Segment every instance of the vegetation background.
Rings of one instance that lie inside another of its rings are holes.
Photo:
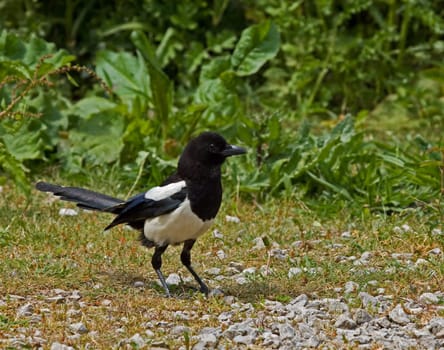
[[[31,179],[48,172],[48,166],[55,166],[67,181],[88,182],[92,173],[113,174],[112,178],[137,188],[156,184],[171,171],[181,148],[192,135],[207,129],[217,130],[234,142],[240,142],[251,149],[248,158],[227,171],[232,190],[263,200],[270,195],[353,203],[375,210],[390,211],[420,204],[428,205],[442,195],[444,100],[444,7],[442,1],[359,0],[355,1],[233,1],[228,0],[167,2],[161,1],[4,1],[0,2],[0,40],[0,164],[3,182],[10,178],[29,195]]]

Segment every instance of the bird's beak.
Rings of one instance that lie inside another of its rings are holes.
[[[231,156],[245,154],[247,150],[241,147],[232,145],[229,145],[221,152],[223,156],[227,157]]]

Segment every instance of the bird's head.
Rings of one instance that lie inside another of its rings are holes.
[[[190,141],[185,148],[179,160],[179,171],[182,169],[194,168],[193,162],[210,168],[220,166],[225,160],[228,157],[236,155],[240,155],[246,153],[245,149],[241,147],[228,144],[226,140],[219,134],[212,132],[204,132]]]

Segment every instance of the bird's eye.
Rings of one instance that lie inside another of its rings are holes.
[[[213,153],[216,153],[217,151],[217,146],[216,148],[215,144],[211,143],[209,146],[209,151]]]

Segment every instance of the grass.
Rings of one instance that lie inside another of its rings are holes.
[[[217,315],[232,308],[220,297],[206,298],[192,288],[194,282],[186,282],[173,290],[174,298],[165,298],[150,264],[152,252],[141,246],[137,240],[137,232],[120,227],[104,233],[103,229],[112,218],[106,214],[80,212],[77,217],[59,216],[60,207],[74,207],[70,204],[52,200],[45,194],[35,193],[30,202],[20,195],[14,187],[5,186],[0,196],[0,247],[2,254],[0,269],[0,295],[4,296],[6,303],[0,306],[0,339],[21,332],[32,336],[38,330],[41,337],[47,340],[45,347],[56,341],[82,349],[89,343],[93,348],[104,349],[118,346],[120,340],[138,333],[143,334],[148,327],[154,333],[151,345],[176,347],[193,345],[194,341],[191,337],[204,327],[220,326]],[[347,281],[355,281],[359,286],[358,290],[345,297],[351,306],[359,306],[358,291],[365,291],[375,295],[381,287],[399,303],[408,298],[417,298],[422,292],[442,290],[444,275],[444,255],[433,255],[428,252],[434,248],[444,249],[444,235],[431,234],[433,229],[442,229],[442,224],[434,211],[426,208],[413,209],[390,216],[371,214],[357,208],[337,208],[325,206],[314,211],[298,200],[271,200],[260,205],[250,201],[233,198],[225,203],[214,227],[223,233],[223,239],[215,238],[209,232],[198,241],[192,255],[194,266],[214,288],[217,283],[226,294],[235,296],[243,303],[253,303],[256,311],[264,309],[264,299],[271,299],[286,302],[302,293],[315,297],[337,297],[345,295],[334,288],[343,288]],[[203,271],[219,266],[223,275],[229,275],[229,262],[239,262],[243,267],[269,268],[271,273],[267,275],[258,273],[247,276],[248,283],[240,285],[228,278],[217,282]],[[179,262],[180,247],[170,247],[164,255],[163,270],[166,275],[177,271],[184,279],[190,276]],[[81,301],[50,303],[46,299],[55,295],[55,289],[79,290]],[[27,301],[31,301],[35,307],[34,313],[41,315],[41,323],[17,317],[17,309]],[[189,333],[171,336],[158,327],[159,322],[189,326]],[[92,332],[73,338],[67,324],[82,321]],[[392,253],[412,253],[410,260],[425,259],[428,263],[417,266],[395,259]],[[360,266],[353,262],[352,256],[359,258],[366,250],[373,254],[368,265]],[[270,245],[261,249],[254,249],[253,239],[263,236]],[[286,251],[287,256],[282,260],[270,254],[277,247]],[[290,267],[302,267],[303,273],[291,278],[287,276]],[[225,222],[225,215],[234,215],[240,217],[241,223]],[[144,281],[144,288],[134,286],[135,281]],[[222,260],[217,254],[222,249],[227,257]],[[350,233],[348,239],[341,236],[346,230]],[[72,308],[81,310],[69,317]],[[235,317],[241,318],[246,316],[240,311]],[[26,301],[18,299],[14,295],[26,297]],[[431,310],[429,317],[433,316],[435,311]]]

